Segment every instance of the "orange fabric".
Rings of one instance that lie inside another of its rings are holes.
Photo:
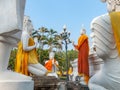
[[[113,32],[116,44],[119,55],[120,55],[120,12],[112,12],[109,14],[110,16],[112,27]]]
[[[48,71],[52,71],[52,60],[48,60],[45,64],[45,66]],[[59,66],[56,64],[56,60],[54,60],[54,63],[57,65],[55,66]]]
[[[30,51],[25,51],[24,52],[23,47],[21,40],[18,44],[18,49],[16,57],[15,66],[15,71],[22,74],[27,75],[29,75],[28,69],[28,65],[29,63],[33,64],[37,64],[38,62],[36,49],[34,49]],[[29,44],[27,45],[32,46],[34,45],[34,41],[31,37],[29,40]]]
[[[75,45],[75,47],[78,51],[78,73],[81,75],[85,76],[86,78],[86,76],[89,77],[89,66],[88,59],[89,51],[88,38],[85,34],[84,34],[80,36],[78,40],[78,45]],[[84,79],[87,84],[88,82],[89,79],[85,80],[87,79]]]

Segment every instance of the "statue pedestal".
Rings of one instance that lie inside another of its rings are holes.
[[[59,84],[59,79],[53,76],[33,76],[33,79],[35,83],[34,86],[34,90],[57,90],[57,89],[59,86],[58,82]]]
[[[9,70],[4,70],[6,71],[1,71],[0,74],[0,90],[33,90],[34,86],[34,82],[33,82],[31,77],[23,75],[24,74],[20,74]]]
[[[96,53],[90,53],[89,58],[88,56],[89,62],[89,66],[90,72],[90,76],[92,76],[98,72],[103,65],[104,63],[102,59],[98,57]]]
[[[10,80],[4,80],[0,81],[0,89],[3,90],[33,90],[34,86],[34,82],[29,80],[28,81],[24,80],[24,81]]]

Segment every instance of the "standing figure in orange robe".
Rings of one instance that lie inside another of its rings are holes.
[[[89,51],[88,38],[86,34],[86,30],[84,29],[81,30],[81,35],[78,40],[78,45],[75,45],[73,41],[73,46],[76,47],[74,48],[78,50],[78,73],[80,77],[81,75],[84,79],[85,84],[88,84],[89,78],[89,66],[88,59]]]

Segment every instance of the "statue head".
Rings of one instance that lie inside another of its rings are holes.
[[[54,59],[55,53],[54,52],[50,52],[49,55],[49,59]]]
[[[101,0],[102,2],[106,2],[107,6],[107,8],[108,12],[119,11],[120,11],[120,0]]]
[[[86,31],[83,27],[80,32],[81,35],[86,34]]]
[[[33,30],[33,26],[29,16],[24,16],[23,25],[23,30],[29,33],[30,34],[31,34]]]

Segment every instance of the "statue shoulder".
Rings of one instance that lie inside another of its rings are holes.
[[[27,32],[23,31],[21,37],[22,42],[25,38],[28,39],[30,38],[30,36]]]
[[[25,31],[22,32],[22,37],[29,37],[30,35]]]
[[[101,29],[106,30],[108,32],[112,33],[111,28],[111,23],[109,14],[106,14],[99,16],[93,19],[91,23],[91,27],[90,25],[91,29],[91,30],[95,30],[96,28],[96,30]]]
[[[97,17],[92,20],[91,24],[97,23],[98,24],[103,22],[106,23],[110,24],[110,18],[109,14],[103,14],[105,15],[101,15]]]

